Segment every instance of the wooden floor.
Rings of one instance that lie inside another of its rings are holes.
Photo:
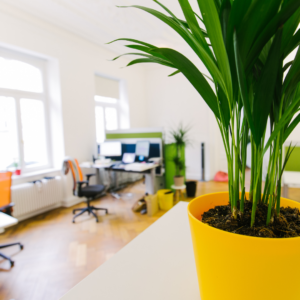
[[[16,266],[10,270],[8,261],[0,260],[0,300],[56,300],[103,263],[111,257],[129,242],[159,218],[164,212],[160,212],[154,217],[133,213],[131,209],[134,202],[143,196],[145,188],[142,181],[130,186],[122,191],[122,199],[117,200],[108,195],[98,201],[94,201],[92,205],[109,208],[109,215],[99,217],[100,222],[96,223],[94,219],[86,215],[80,216],[76,224],[71,223],[73,208],[59,208],[22,222],[8,230],[0,236],[0,244],[21,241],[24,245],[24,250],[19,251],[17,247],[5,249],[2,252],[13,257]],[[227,183],[199,182],[197,190],[197,195],[227,190]],[[290,198],[300,201],[300,189],[290,189]],[[75,207],[84,206],[82,204]]]

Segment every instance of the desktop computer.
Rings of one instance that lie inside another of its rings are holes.
[[[136,144],[136,146],[135,155],[138,156],[138,160],[141,161],[145,161],[149,156],[150,146],[150,142],[148,141],[138,141]]]

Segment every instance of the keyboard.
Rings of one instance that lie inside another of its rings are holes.
[[[140,163],[136,162],[136,163],[129,164],[125,166],[125,170],[132,171],[143,171],[149,169],[150,166],[154,166],[153,165],[152,163]]]
[[[118,164],[115,164],[111,167],[114,169],[124,169],[126,165],[125,165],[121,163],[116,163]]]

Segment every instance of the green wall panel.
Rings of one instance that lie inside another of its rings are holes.
[[[106,133],[106,139],[117,139],[134,138],[161,138],[162,140],[162,132],[149,132],[145,133]]]
[[[173,161],[173,159],[176,155],[176,145],[174,144],[166,144],[168,145],[164,145],[164,152],[165,172],[165,181],[166,189],[170,189],[171,187],[174,183],[174,178],[176,171],[175,165]],[[181,152],[181,156],[183,159],[185,165],[185,147],[181,147],[180,152]],[[183,175],[185,178],[185,172],[184,170]]]

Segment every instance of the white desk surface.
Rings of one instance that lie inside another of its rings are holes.
[[[101,299],[112,300],[200,300],[200,296],[195,265],[188,219],[186,202],[179,202],[178,204],[101,266],[83,280],[60,299],[63,300],[97,300]]]
[[[300,187],[300,172],[283,171],[283,183],[288,185],[293,186],[293,185],[298,187],[299,185]]]
[[[15,218],[8,215],[4,213],[0,212],[0,233],[2,228],[3,229],[14,225],[18,223],[18,220]]]
[[[117,170],[126,171],[139,172],[143,172],[148,170],[153,169],[160,166],[160,164],[142,164],[141,162],[142,167],[141,169],[134,167],[130,168],[130,164],[128,164],[128,168],[123,168],[117,169],[119,168],[113,169],[110,170],[114,171],[119,171]],[[104,165],[99,165],[95,164],[90,167],[101,169],[102,168],[109,168],[114,164],[118,163],[116,162],[113,163]]]

